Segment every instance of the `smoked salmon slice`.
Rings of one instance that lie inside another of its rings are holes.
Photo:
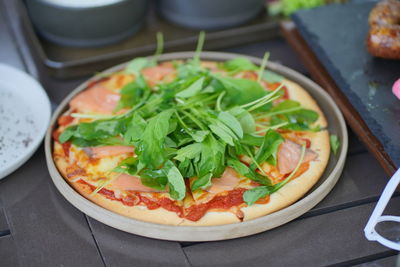
[[[84,91],[79,94],[72,99],[70,103],[71,110],[75,110],[78,112],[83,112],[98,113],[106,115],[111,115],[117,104],[120,98],[119,94],[113,92],[101,85],[96,85]]]
[[[92,158],[101,158],[105,157],[114,156],[127,153],[133,153],[134,151],[134,147],[128,146],[104,146],[100,147],[92,147],[86,148],[84,149],[87,154]]]
[[[169,64],[165,63],[157,66],[151,67],[146,68],[142,70],[142,73],[149,85],[149,86],[153,87],[158,81],[164,80],[164,78],[175,73],[175,69],[171,63]]]
[[[210,193],[216,194],[225,191],[233,190],[239,183],[240,181],[239,177],[237,173],[233,168],[227,167],[224,172],[220,178],[212,178],[212,185],[206,190]]]
[[[277,159],[278,169],[281,174],[285,174],[290,173],[295,169],[300,159],[301,153],[301,145],[287,139],[279,146],[277,155]],[[310,149],[306,149],[305,155],[302,164],[316,159],[317,157],[317,153]]]
[[[120,174],[116,179],[112,181],[111,185],[114,190],[134,191],[143,192],[161,192],[157,190],[143,185],[139,177],[133,176],[126,174]]]

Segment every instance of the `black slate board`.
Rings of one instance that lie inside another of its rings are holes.
[[[302,10],[292,16],[302,36],[340,88],[364,120],[372,132],[379,140],[395,164],[400,167],[400,101],[392,94],[391,89],[394,81],[400,78],[400,61],[379,59],[371,56],[366,49],[365,42],[368,30],[368,16],[375,3],[370,1],[362,3],[351,3],[343,5],[331,5],[309,10]]]

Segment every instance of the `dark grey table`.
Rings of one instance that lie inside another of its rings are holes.
[[[43,146],[41,146],[31,159],[11,175],[0,181],[0,266],[192,266],[312,266],[335,265],[390,266],[396,265],[397,253],[374,242],[369,242],[364,238],[363,229],[388,178],[376,161],[351,132],[348,158],[343,174],[335,188],[321,203],[301,217],[283,226],[267,232],[244,238],[219,242],[185,243],[162,241],[141,237],[116,230],[90,218],[72,206],[58,193],[51,180],[45,163]],[[58,80],[50,78],[36,61],[25,40],[12,34],[15,28],[20,26],[9,0],[0,0],[0,61],[14,66],[28,72],[40,81],[47,91],[54,105],[83,80]],[[283,40],[279,39],[225,50],[228,51],[260,56],[267,50],[271,51],[273,60],[278,61],[305,74],[305,70],[296,57]],[[398,214],[400,209],[400,198],[397,194],[393,199],[387,212],[391,214]]]

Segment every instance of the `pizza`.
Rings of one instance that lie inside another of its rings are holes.
[[[87,88],[71,98],[67,110],[59,117],[53,133],[53,159],[59,171],[70,186],[87,199],[108,210],[138,220],[160,224],[202,226],[238,223],[272,213],[290,205],[304,196],[320,178],[327,164],[330,154],[329,136],[326,119],[314,99],[299,85],[276,73],[254,64],[245,58],[238,57],[224,62],[202,61],[197,58],[159,62],[145,58],[136,58],[117,71],[105,74],[87,83]]]

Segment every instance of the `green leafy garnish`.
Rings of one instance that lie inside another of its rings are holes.
[[[228,166],[229,166],[236,170],[239,174],[244,176],[250,179],[263,185],[270,185],[271,183],[270,179],[269,178],[258,173],[254,170],[250,168],[246,165],[237,159],[231,158],[229,158],[227,162]]]
[[[173,162],[169,161],[167,161],[163,167],[163,170],[168,179],[168,183],[169,191],[170,194],[173,199],[182,200],[185,196],[186,192],[186,188],[184,180],[179,170],[174,164]]]
[[[334,154],[335,155],[336,155],[340,146],[340,141],[337,135],[331,134],[330,137],[330,143],[331,149]]]
[[[156,65],[158,58],[163,52],[164,46],[164,40],[162,32],[157,32],[156,35],[157,45],[155,53],[153,57],[153,60],[152,65]]]
[[[264,80],[270,83],[279,83],[283,81],[284,77],[272,71],[266,70],[265,69],[262,76],[263,80]]]
[[[139,103],[140,101],[145,95],[150,93],[147,84],[142,75],[139,74],[136,80],[127,84],[121,89],[120,93],[121,97],[119,102],[117,106],[114,111],[116,112],[124,108],[130,108]]]
[[[129,62],[125,68],[124,73],[130,74],[134,74],[136,76],[140,76],[140,73],[144,68],[149,67],[156,65],[159,55],[161,55],[163,51],[164,42],[163,35],[161,32],[157,32],[156,35],[157,45],[155,53],[152,60],[150,60],[146,58],[140,57],[136,58]]]
[[[255,158],[256,162],[259,164],[266,161],[270,164],[275,166],[276,164],[276,154],[278,150],[279,145],[284,141],[283,137],[278,133],[276,131],[270,130],[265,134],[264,139],[262,144],[256,153]],[[254,169],[255,169],[254,163],[250,166]]]
[[[226,96],[224,97],[224,101],[231,106],[235,105],[239,105],[246,104],[253,101],[258,99],[266,95],[267,93],[265,90],[258,82],[246,79],[240,78],[235,78],[224,76],[219,75],[215,75],[216,79],[220,82],[226,91]]]
[[[141,70],[146,67],[149,63],[149,61],[147,58],[143,58],[139,57],[134,59],[130,62],[128,64],[125,69],[125,73],[132,74],[139,76]]]
[[[195,54],[193,58],[193,62],[197,65],[199,65],[200,61],[200,56],[201,52],[203,49],[204,44],[205,40],[205,32],[203,31],[202,30],[199,34],[199,36],[196,49]]]
[[[173,158],[175,159],[182,162],[186,160],[187,159],[191,160],[200,155],[200,154],[202,150],[202,144],[200,143],[194,143],[183,147],[179,150],[177,151],[177,155]]]
[[[176,97],[185,98],[187,98],[195,95],[200,92],[203,86],[204,81],[204,77],[201,77],[198,79],[185,89],[176,94]]]
[[[165,148],[165,139],[168,133],[169,125],[169,120],[174,111],[172,110],[166,110],[151,118],[146,126],[140,139],[137,143],[135,152],[139,155],[141,162],[147,166],[155,168],[160,167],[164,163],[166,159]]]
[[[257,81],[260,82],[263,77],[262,77],[267,63],[270,55],[269,51],[268,53],[267,51],[264,55],[261,65],[258,71],[258,76]]]
[[[227,70],[231,74],[235,74],[242,71],[253,70],[255,71],[259,69],[258,67],[249,60],[245,58],[234,58],[236,59],[229,60],[225,62],[224,62],[223,66],[225,70]]]

